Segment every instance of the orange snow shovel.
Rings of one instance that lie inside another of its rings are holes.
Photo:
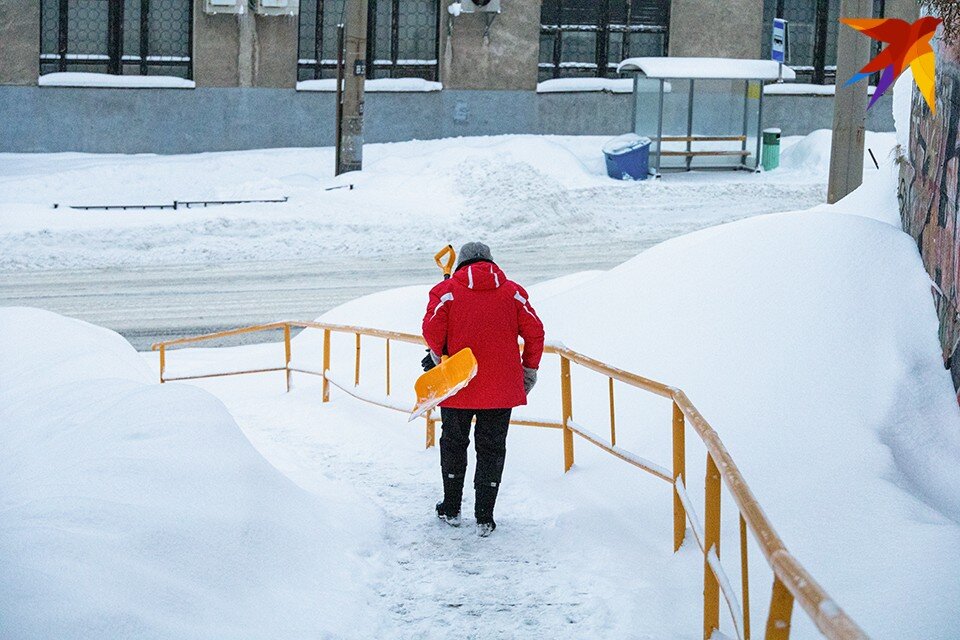
[[[476,359],[471,349],[465,348],[450,356],[443,355],[439,364],[420,376],[414,384],[417,400],[408,421],[418,418],[467,386],[477,373],[478,367]],[[435,255],[435,261],[443,272],[445,279],[449,278],[456,260],[456,251],[449,245]],[[441,260],[446,256],[446,261]]]

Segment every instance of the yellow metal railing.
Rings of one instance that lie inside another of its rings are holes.
[[[514,419],[513,425],[562,429],[565,472],[574,464],[574,435],[672,485],[674,522],[673,529],[674,550],[680,550],[689,527],[704,559],[703,582],[703,638],[708,640],[719,627],[721,597],[726,604],[738,639],[751,639],[750,603],[748,577],[748,532],[752,535],[774,575],[764,637],[768,640],[783,640],[789,637],[794,603],[798,603],[825,637],[835,640],[867,639],[866,635],[787,550],[719,437],[682,390],[605,364],[565,347],[547,345],[544,352],[560,358],[561,421]],[[389,409],[408,412],[410,407],[390,401],[391,381],[391,341],[424,345],[419,335],[352,326],[313,322],[283,321],[156,343],[152,348],[160,354],[160,382],[284,371],[289,392],[292,372],[322,377],[322,401],[328,403],[331,384],[357,399]],[[285,362],[283,367],[276,367],[177,377],[166,377],[166,349],[250,333],[283,330]],[[616,445],[614,380],[672,401],[672,469],[665,468]],[[610,440],[586,429],[573,419],[571,362],[608,378]],[[720,562],[721,486],[726,486],[738,508],[741,581],[739,599]],[[702,524],[686,489],[685,431],[688,423],[706,447],[704,520]],[[385,340],[386,374],[386,397],[377,399],[359,389],[361,369],[361,335]],[[323,371],[312,371],[291,366],[291,328],[311,328],[323,331]],[[355,335],[355,353],[353,386],[330,375],[331,335],[335,332]],[[431,411],[425,415],[426,425],[425,443],[428,448],[435,445],[436,418]]]

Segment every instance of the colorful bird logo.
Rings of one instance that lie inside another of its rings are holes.
[[[874,19],[851,19],[841,18],[841,22],[863,33],[873,39],[889,45],[884,49],[856,74],[844,84],[849,85],[878,72],[882,72],[877,86],[868,108],[879,99],[909,65],[913,72],[914,79],[930,110],[935,114],[935,56],[929,42],[942,19],[928,16],[919,19],[911,24],[903,20],[886,18]]]

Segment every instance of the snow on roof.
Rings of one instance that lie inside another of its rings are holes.
[[[675,57],[638,57],[623,60],[618,67],[618,72],[639,72],[650,78],[687,79],[733,79],[756,80],[776,80],[780,73],[780,64],[771,60],[755,60],[727,58]],[[792,80],[796,77],[793,70],[785,65],[781,68],[783,80]]]

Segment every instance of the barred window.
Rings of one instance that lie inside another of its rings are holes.
[[[171,75],[189,79],[192,75],[192,0],[41,0],[41,74],[62,71],[80,71],[130,75]]]
[[[764,0],[764,11],[763,54],[766,59],[770,57],[773,17],[779,17],[788,21],[789,35],[787,57],[788,65],[796,71],[799,80],[817,84],[834,83],[836,71],[836,50],[839,27],[839,10],[840,0]],[[884,17],[886,0],[873,0],[873,17]],[[879,43],[874,43],[875,53],[879,51]]]
[[[541,11],[541,26],[539,68],[540,80],[562,77],[607,76],[615,75],[616,66],[626,57],[666,55],[668,40],[669,0],[543,0]]]
[[[368,78],[392,78],[413,77],[436,81],[439,77],[438,60],[440,4],[434,0],[368,0],[367,64]],[[336,72],[337,50],[336,25],[343,21],[344,0],[301,0],[299,26],[298,79],[303,80],[335,77]]]

